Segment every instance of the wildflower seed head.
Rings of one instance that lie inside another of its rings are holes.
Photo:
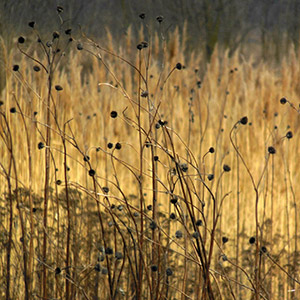
[[[94,268],[95,271],[100,272],[101,268],[100,264],[96,264]]]
[[[14,65],[13,67],[13,71],[17,72],[19,69],[19,65]]]
[[[40,67],[37,65],[36,64],[33,68],[33,69],[35,72],[39,72],[40,71]]]
[[[148,205],[147,208],[147,210],[152,211],[152,207],[153,209],[152,205]]]
[[[143,48],[147,48],[148,46],[148,42],[144,41],[142,42],[141,43],[143,47]]]
[[[58,39],[60,35],[59,32],[55,31],[54,33],[53,31],[52,37],[53,35],[53,39]]]
[[[158,123],[160,126],[163,126],[167,123],[165,121],[161,120],[159,120]]]
[[[170,219],[174,220],[175,218],[176,220],[176,216],[175,213],[171,213],[170,215]]]
[[[287,103],[287,99],[283,97],[283,98],[280,99],[280,103],[283,105]]]
[[[64,90],[63,89],[60,85],[55,85],[55,90],[60,91]]]
[[[83,45],[80,43],[78,43],[77,46],[77,50],[81,51],[82,49],[83,51]]]
[[[228,261],[228,259],[226,255],[222,255],[222,260],[225,261],[223,262]]]
[[[267,251],[267,248],[264,246],[261,247],[261,252],[264,253],[268,252]]]
[[[91,177],[95,176],[96,173],[94,169],[90,169],[89,172],[89,176],[91,176]]]
[[[183,233],[179,230],[178,229],[175,233],[175,237],[178,239],[180,239],[183,235]]]
[[[214,153],[215,151],[216,150],[212,147],[209,148],[209,153]]]
[[[83,159],[86,163],[87,162],[90,160],[90,157],[87,155],[85,155]]]
[[[243,125],[246,125],[248,122],[248,118],[249,117],[245,116],[240,119],[240,123]]]
[[[110,115],[111,117],[112,118],[116,118],[118,115],[116,111],[111,111]]]
[[[276,149],[274,147],[270,146],[269,148],[268,146],[268,153],[271,154],[275,154],[276,153]]]
[[[107,275],[108,273],[108,269],[106,268],[102,268],[101,272],[103,276],[104,275]]]
[[[120,252],[116,252],[115,254],[115,258],[118,260],[122,259],[123,258],[123,254]]]
[[[154,156],[153,160],[154,158],[154,161],[158,161],[159,159],[159,157],[158,156]]]
[[[25,38],[22,36],[21,35],[18,39],[18,42],[19,44],[23,44],[25,42]]]
[[[170,200],[171,203],[175,205],[178,201],[178,198],[176,196],[174,197]]]
[[[157,16],[156,19],[158,22],[158,23],[162,23],[164,19],[164,17],[160,15],[161,16]]]
[[[57,6],[56,10],[57,10],[58,13],[62,13],[64,9],[63,8],[62,6]]]
[[[159,129],[161,126],[158,122],[155,126],[156,129]]]
[[[230,172],[231,169],[228,165],[224,164],[223,167],[224,172]]]
[[[13,108],[10,108],[10,113],[16,113],[17,112],[15,107],[11,107]]]
[[[4,103],[4,102],[0,100],[0,105],[1,107]]]
[[[226,237],[222,237],[222,243],[224,244],[228,242],[228,238]]]
[[[109,247],[108,246],[105,250],[105,254],[110,255],[114,254],[113,253],[113,249]]]
[[[168,276],[172,276],[173,274],[173,272],[171,268],[167,268],[166,271],[166,275]]]
[[[48,48],[52,47],[53,43],[51,41],[47,41],[46,44],[46,45]]]
[[[55,270],[55,275],[57,275],[61,273],[61,270],[58,266]]]
[[[139,215],[139,213],[138,212],[134,212],[133,215],[134,217],[138,217]]]
[[[187,172],[188,170],[188,165],[185,163],[181,163],[180,166],[180,170],[181,168],[182,172]]]
[[[57,185],[61,185],[62,181],[61,180],[57,180],[56,183]]]
[[[119,142],[117,144],[116,142],[115,149],[120,150],[122,146]]]
[[[140,13],[139,16],[140,19],[144,20],[146,16],[145,13]]]
[[[137,45],[137,48],[138,50],[142,50],[143,49],[143,45],[141,43]]]
[[[251,237],[249,240],[250,245],[251,244],[254,244],[255,242],[255,237]]]
[[[151,221],[150,224],[150,226],[149,226],[151,230],[155,230],[157,227],[157,225],[155,221]]]
[[[202,226],[202,219],[201,221],[200,219],[196,221],[196,226],[199,226],[197,227]]]
[[[28,24],[29,27],[34,28],[35,24],[35,22],[34,21],[30,21]]]
[[[45,146],[43,142],[39,142],[38,145],[38,149],[40,150],[44,148]]]
[[[286,135],[287,138],[290,139],[294,136],[293,135],[292,131],[288,131]]]
[[[111,149],[113,148],[113,143],[109,142],[107,145],[108,148]]]
[[[214,178],[214,174],[209,174],[207,177],[209,181],[212,181]]]
[[[199,234],[196,230],[195,232],[193,232],[192,236],[194,239],[198,239],[199,238]]]
[[[178,62],[176,65],[176,69],[181,70],[182,68],[182,64]]]
[[[157,265],[152,265],[151,267],[151,271],[154,272],[156,272],[158,269]]]
[[[72,29],[70,28],[68,29],[66,29],[65,32],[66,35],[71,35],[71,33]]]
[[[141,93],[141,97],[146,98],[147,98],[149,94],[148,91],[144,91]]]
[[[107,187],[102,187],[103,192],[107,194],[108,192],[109,194],[109,188]]]

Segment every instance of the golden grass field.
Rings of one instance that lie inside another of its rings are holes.
[[[300,73],[299,54],[292,49],[278,67],[251,56],[245,59],[238,50],[232,58],[220,48],[215,50],[210,63],[205,64],[199,52],[184,54],[185,41],[180,42],[177,33],[163,42],[156,34],[147,48],[137,50],[136,45],[145,38],[136,41],[130,33],[127,40],[118,45],[109,34],[104,48],[95,46],[91,40],[81,39],[82,51],[76,49],[78,41],[73,41],[64,55],[57,53],[51,71],[45,53],[32,37],[5,55],[6,85],[1,95],[0,120],[1,229],[0,242],[1,263],[0,290],[2,299],[95,299],[295,299],[299,298],[299,186],[299,121]],[[51,51],[63,46],[65,38],[63,34],[53,42]],[[19,52],[18,47],[40,62],[35,62]],[[47,180],[45,159],[49,154],[49,177]],[[239,122],[244,115],[248,117],[247,125]],[[270,146],[275,148],[276,154],[267,153]],[[230,173],[223,170],[224,164],[230,166]],[[38,64],[41,70],[36,73],[32,68]],[[289,101],[283,105],[279,100],[284,97]],[[117,118],[110,117],[112,110],[117,112]],[[51,189],[45,193],[45,181]],[[56,91],[57,84],[64,90]],[[291,130],[293,138],[286,136]],[[118,142],[122,149],[114,148]],[[13,72],[15,64],[20,68]],[[207,179],[211,173],[214,180]],[[48,52],[50,59],[55,54]]]

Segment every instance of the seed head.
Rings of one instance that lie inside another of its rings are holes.
[[[154,272],[156,272],[158,269],[157,265],[152,265],[151,267],[151,271]]]
[[[118,115],[116,111],[111,111],[110,115],[111,117],[112,118],[116,118]]]
[[[18,38],[18,43],[21,44],[23,44],[25,42],[25,38],[21,36]]]
[[[44,148],[45,146],[43,142],[39,142],[38,145],[38,149],[40,150]]]
[[[148,205],[147,208],[147,210],[152,211],[152,207],[153,209],[152,205]]]
[[[288,131],[286,135],[287,138],[290,139],[294,136],[293,135],[292,131]]]
[[[55,85],[55,89],[58,91],[62,91],[64,89],[59,85]]]
[[[35,23],[36,22],[32,21],[28,23],[28,26],[32,28],[34,28],[35,24]]]
[[[264,246],[261,247],[261,252],[266,253],[267,252],[267,248]]]
[[[61,185],[62,181],[61,180],[57,180],[56,183],[57,185]]]
[[[138,50],[142,50],[143,49],[143,45],[141,43],[137,45],[137,48]]]
[[[148,91],[144,91],[141,93],[141,97],[146,98],[147,98],[149,94]]]
[[[64,10],[62,6],[57,6],[57,12],[60,13],[64,11],[62,10]]]
[[[91,177],[95,176],[96,173],[95,170],[91,169],[89,170],[89,174]]]
[[[122,259],[123,258],[123,254],[120,252],[116,252],[115,254],[115,258],[118,260]]]
[[[120,150],[122,146],[119,142],[117,144],[116,142],[115,149]]]
[[[228,165],[224,164],[223,167],[224,172],[230,172],[231,169]]]
[[[196,221],[196,226],[202,226],[202,219],[201,221],[200,219]]]
[[[250,245],[251,244],[254,244],[255,242],[255,237],[251,237],[249,240]]]
[[[176,65],[176,69],[181,70],[182,68],[182,64],[178,62]]]
[[[275,154],[276,153],[276,149],[274,147],[270,146],[269,148],[268,146],[268,153],[271,154]]]
[[[0,100],[0,105],[1,107],[4,103],[4,102]]]
[[[207,177],[209,181],[213,180],[214,178],[214,174],[209,174]]]
[[[143,20],[143,18],[144,20],[146,16],[145,13],[140,13],[139,16],[139,18]]]
[[[178,201],[178,198],[176,196],[174,197],[170,200],[171,203],[175,205]]]
[[[280,103],[284,105],[285,104],[287,103],[287,99],[283,97],[283,98],[280,99]]]
[[[55,275],[57,275],[61,273],[61,270],[58,266],[55,270]]]
[[[194,239],[198,239],[199,238],[199,234],[196,230],[195,232],[193,232],[192,236]]]
[[[171,268],[167,268],[166,271],[166,275],[168,276],[172,276],[173,274],[173,272]]]
[[[170,215],[170,219],[174,220],[175,218],[176,220],[176,216],[175,213],[171,213]]]
[[[100,272],[101,268],[100,264],[96,264],[94,268],[95,271]]]
[[[216,150],[212,147],[209,148],[209,153],[214,153],[215,151]]]
[[[11,114],[12,113],[16,113],[16,109],[17,108],[13,107],[11,108],[10,109]]]
[[[240,119],[240,123],[243,125],[246,125],[248,123],[248,119],[247,116],[245,116]]]
[[[65,34],[67,35],[71,35],[71,33],[72,29],[68,28],[70,29],[65,30]]]
[[[157,227],[157,225],[155,221],[151,221],[150,224],[150,226],[149,226],[151,230],[155,230]]]
[[[157,16],[156,19],[158,22],[158,23],[162,23],[164,19],[164,17],[160,15],[161,16]]]
[[[107,187],[102,187],[103,192],[107,194],[109,192],[109,188]]]
[[[175,233],[176,238],[179,239],[183,236],[182,232],[179,230],[178,229]]]
[[[154,158],[154,161],[158,161],[159,159],[159,157],[158,156],[154,156],[153,160]]]
[[[113,253],[113,249],[109,247],[108,246],[105,250],[105,254],[110,255],[114,254]]]
[[[222,243],[224,244],[228,242],[228,238],[226,237],[222,237]]]
[[[78,43],[77,46],[77,50],[81,51],[82,49],[83,51],[83,45],[80,43]]]
[[[33,68],[33,69],[35,72],[39,72],[40,71],[40,67],[37,65],[36,64]]]
[[[107,145],[108,148],[111,149],[113,148],[113,143],[109,142]]]
[[[86,163],[87,162],[90,160],[90,157],[87,155],[85,155],[83,159]]]
[[[19,69],[19,65],[14,65],[13,67],[13,71],[17,72]]]
[[[55,31],[54,33],[53,31],[52,37],[53,35],[53,39],[58,39],[60,35],[59,32]]]

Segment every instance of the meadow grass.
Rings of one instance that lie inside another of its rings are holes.
[[[62,32],[53,35],[51,46],[43,40],[37,43],[34,31],[31,39],[19,40],[6,59],[6,86],[1,95],[0,121],[1,213],[1,296],[10,299],[282,299],[297,299],[299,295],[299,236],[298,231],[299,161],[299,55],[292,49],[280,66],[272,66],[253,57],[245,60],[238,50],[232,58],[221,47],[216,49],[209,63],[205,63],[200,53],[184,53],[185,43],[176,32],[168,38],[159,33],[148,39],[140,33],[139,41],[129,33],[125,43],[119,46],[109,33],[104,46],[86,37],[70,41],[71,34]]]

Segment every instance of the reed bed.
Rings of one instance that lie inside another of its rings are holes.
[[[32,23],[33,33],[23,41],[19,38],[15,47],[5,57],[6,85],[1,95],[0,120],[1,229],[0,244],[1,259],[0,294],[7,299],[283,299],[299,298],[299,185],[299,87],[300,73],[299,55],[292,48],[280,66],[273,66],[251,56],[245,60],[239,51],[230,58],[227,50],[217,47],[209,63],[204,62],[201,52],[185,53],[185,39],[176,32],[167,37],[161,33],[150,35],[140,34],[138,39],[128,32],[127,39],[118,44],[108,32],[106,41],[98,43],[85,36],[77,39],[64,29],[54,33],[49,44],[43,40],[36,42],[38,34]]]

